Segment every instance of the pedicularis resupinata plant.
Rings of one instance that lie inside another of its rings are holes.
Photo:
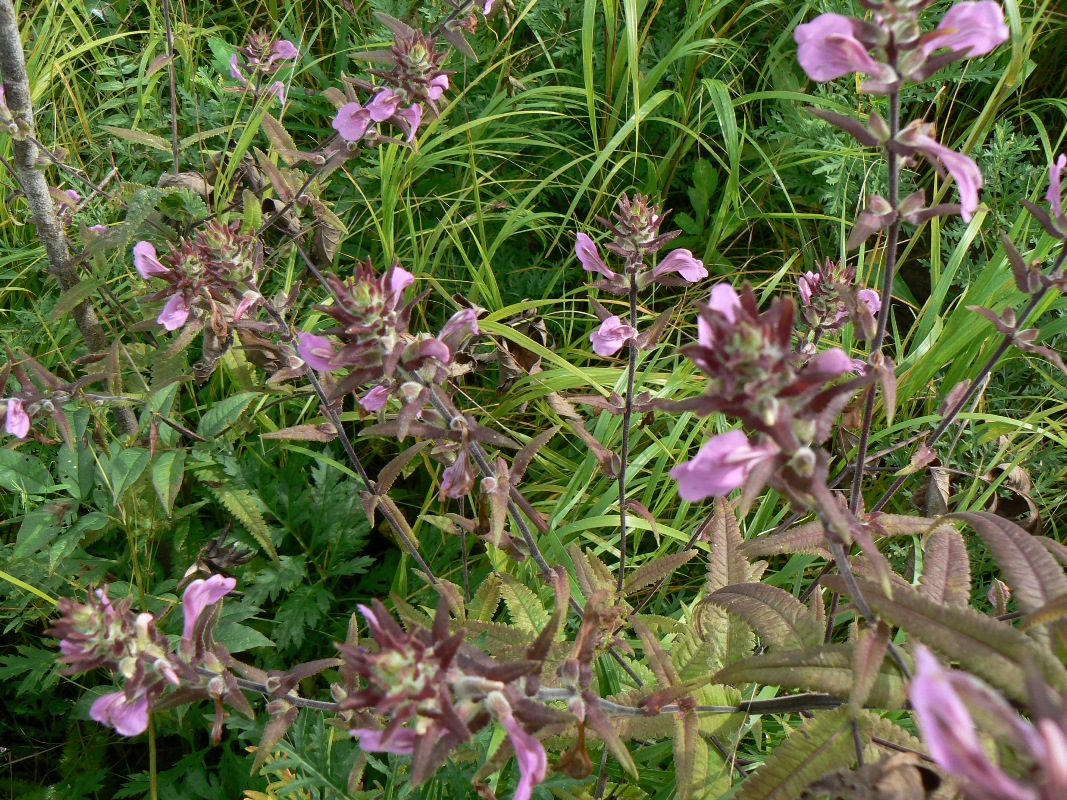
[[[600,321],[589,334],[565,326],[554,343],[531,322],[532,302],[510,315],[459,292],[444,299],[430,260],[407,264],[387,242],[358,259],[342,249],[350,206],[334,205],[339,185],[366,189],[466,123],[467,73],[495,26],[520,24],[514,5],[459,1],[402,19],[378,12],[390,46],[350,54],[349,65],[371,65],[314,93],[301,83],[319,70],[306,46],[264,26],[238,45],[213,44],[221,68],[212,102],[236,108],[237,152],[208,152],[185,172],[178,141],[115,128],[118,138],[172,152],[174,168],[153,187],[129,183],[113,196],[40,142],[14,7],[0,0],[0,122],[14,152],[10,164],[62,292],[58,313],[72,313],[88,352],[60,370],[9,345],[0,378],[4,484],[22,506],[12,565],[1,572],[58,650],[44,668],[94,687],[75,713],[151,749],[145,793],[158,798],[162,731],[209,738],[208,755],[241,740],[249,797],[478,797],[993,798],[1040,800],[1067,797],[1067,546],[988,502],[961,503],[950,491],[952,451],[1004,356],[1024,352],[1054,376],[1065,364],[1032,324],[1066,285],[1067,210],[1060,186],[1067,155],[1051,160],[1043,199],[1022,202],[1045,237],[998,225],[982,204],[983,170],[942,134],[953,122],[924,99],[947,67],[963,60],[977,73],[1014,35],[999,1],[859,0],[855,14],[819,13],[794,26],[795,58],[807,78],[851,99],[826,103],[815,88],[807,112],[845,133],[873,157],[860,207],[838,241],[812,241],[815,269],[786,265],[772,282],[728,281],[686,216],[672,217],[664,199],[628,188],[588,227],[572,221],[561,234],[584,272],[565,300]],[[898,275],[914,241],[935,242],[959,219],[972,242],[985,226],[1016,285],[996,307],[970,306],[989,345],[965,379],[928,387],[937,412],[900,420],[896,353],[910,323]],[[348,633],[323,653],[306,629],[326,630],[332,578],[367,574],[373,558],[351,555],[355,528],[399,554],[378,593],[339,611]],[[133,559],[84,570],[58,599],[18,572],[28,556],[56,565],[122,524]],[[599,533],[582,538],[559,481],[542,480],[539,464],[575,451],[610,491],[597,507]],[[237,458],[236,430],[261,460],[277,442],[321,462],[287,488],[254,487]],[[177,525],[204,518],[200,540],[155,559],[140,543],[153,524]],[[596,381],[556,383],[541,393],[541,418],[524,401],[485,411],[520,384],[539,385],[547,364]],[[284,535],[265,521],[273,495],[314,504]],[[97,275],[104,253],[127,264],[128,295]],[[175,395],[213,388],[196,424],[179,413]],[[988,602],[972,583],[971,558],[991,556]],[[261,607],[287,592],[304,598],[270,625]],[[86,225],[86,211],[107,196],[118,220]],[[377,217],[383,241],[406,199],[396,195]],[[671,586],[697,576],[700,592],[672,601]],[[47,185],[46,164],[84,191]],[[174,85],[175,43],[157,69]],[[918,512],[899,493],[924,480]],[[52,453],[60,483],[30,452]],[[430,484],[425,502],[413,502],[409,486]],[[66,486],[74,502],[45,499]],[[774,525],[746,523],[755,508]],[[454,217],[441,235],[462,235]]]

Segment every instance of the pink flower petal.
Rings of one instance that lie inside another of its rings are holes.
[[[11,398],[7,401],[5,419],[5,428],[6,432],[20,439],[24,438],[28,435],[30,428],[30,420],[29,416],[25,410],[21,400],[17,398]]]
[[[162,264],[159,260],[154,246],[149,241],[138,241],[133,248],[135,267],[143,279],[147,280],[153,276],[160,276],[169,274],[171,270]]]
[[[429,81],[427,88],[427,96],[432,100],[439,99],[449,87],[449,79],[447,75],[438,75]]]
[[[1049,170],[1049,186],[1046,195],[1046,200],[1050,204],[1053,216],[1061,219],[1064,214],[1064,208],[1061,190],[1061,175],[1067,168],[1067,154],[1061,154],[1056,161],[1051,164]]]
[[[366,110],[374,122],[381,122],[387,120],[396,113],[400,102],[401,98],[389,89],[384,89],[378,93],[366,107]]]
[[[271,60],[279,59],[284,60],[292,60],[299,57],[299,50],[291,41],[282,39],[274,42],[272,46]]]
[[[628,323],[623,323],[619,316],[613,316],[604,320],[599,328],[589,335],[594,351],[601,356],[608,357],[619,351],[627,342],[636,336],[636,331]]]
[[[509,714],[503,717],[501,721],[507,731],[514,750],[520,773],[520,779],[512,800],[530,800],[534,786],[544,781],[547,773],[547,757],[542,743],[524,730],[514,716]]]
[[[407,728],[402,728],[395,731],[387,740],[384,736],[385,730],[363,729],[350,729],[350,734],[359,740],[360,748],[367,752],[388,752],[407,755],[413,752],[416,739],[415,731]]]
[[[1010,38],[1010,31],[1005,22],[1004,13],[999,3],[989,0],[974,2],[967,0],[952,5],[931,36],[925,38],[921,49],[927,56],[944,47],[959,52],[968,57],[974,57],[988,53]]]
[[[197,622],[205,609],[216,603],[236,587],[236,579],[216,574],[206,579],[199,579],[192,581],[184,592],[182,601],[184,618],[184,622],[182,638],[182,651],[191,652],[193,645],[193,637]]]
[[[299,357],[316,370],[324,372],[331,371],[339,367],[332,365],[332,358],[336,355],[336,351],[328,338],[305,332],[299,332],[297,350]]]
[[[183,296],[179,294],[175,294],[169,300],[157,318],[157,323],[161,325],[168,331],[173,331],[182,327],[187,321],[190,311],[186,304]]]
[[[356,142],[363,138],[371,122],[371,114],[357,102],[352,102],[341,107],[331,123],[333,128],[348,142]]]
[[[676,272],[685,280],[692,283],[707,277],[708,273],[702,262],[694,257],[689,249],[674,249],[653,269],[653,276],[658,277],[666,273]]]
[[[392,392],[391,389],[381,385],[377,385],[371,389],[358,400],[360,406],[366,410],[372,412],[377,411],[385,405]]]
[[[678,494],[684,501],[695,502],[714,496],[725,496],[741,485],[755,466],[761,462],[774,457],[778,453],[774,443],[768,442],[752,447],[744,432],[739,429],[710,438],[700,449],[694,458],[675,467],[671,472],[671,477],[678,481]]]
[[[887,81],[895,77],[889,67],[874,60],[869,54],[866,47],[854,36],[854,19],[839,14],[827,13],[819,16],[810,22],[798,26],[793,33],[798,46],[798,60],[807,75],[813,80],[820,82],[832,80],[853,72],[864,73]]]
[[[148,702],[146,696],[141,695],[128,702],[124,691],[117,691],[100,696],[90,707],[90,717],[96,721],[113,728],[122,736],[134,736],[144,732],[148,726]]]
[[[598,273],[609,279],[613,279],[615,275],[607,266],[600,256],[597,246],[593,240],[585,233],[578,233],[575,250],[578,258],[583,268],[588,271]]]

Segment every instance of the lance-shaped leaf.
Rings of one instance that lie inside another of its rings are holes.
[[[555,425],[540,433],[519,450],[513,459],[511,470],[511,485],[518,485],[525,473],[530,462],[540,449],[546,445],[555,435],[559,431],[561,426]]]
[[[570,596],[568,575],[563,567],[557,565],[553,569],[552,577],[555,594],[555,607],[551,618],[547,624],[543,626],[535,641],[529,647],[526,654],[527,660],[536,661],[544,661],[547,657],[552,644],[561,629]]]
[[[638,775],[636,766],[628,749],[616,731],[612,723],[601,708],[600,697],[591,691],[584,691],[582,696],[586,704],[586,723],[601,739],[625,771],[636,778]]]
[[[285,701],[275,701],[275,703],[283,704],[281,708],[276,710],[264,728],[264,732],[257,748],[251,771],[253,775],[257,774],[264,764],[267,758],[273,754],[275,747],[298,717],[298,708]]]
[[[919,591],[938,605],[965,607],[969,604],[971,585],[969,558],[965,541],[961,533],[950,525],[941,525],[928,536],[923,546],[923,566],[919,584]]]
[[[301,424],[259,434],[261,438],[295,441],[313,441],[323,443],[332,442],[337,436],[337,432],[333,425],[329,422],[318,424]]]
[[[549,615],[539,597],[531,590],[514,577],[506,573],[500,575],[502,581],[501,594],[513,623],[522,630],[534,633],[542,631],[549,622]]]
[[[1027,531],[1009,520],[987,512],[960,512],[952,516],[963,520],[972,526],[992,553],[1003,573],[1021,610],[1025,612],[1035,611],[1053,599],[1067,593],[1067,579],[1062,568],[1048,551]]]
[[[709,595],[707,600],[738,616],[758,633],[768,644],[786,648],[802,648],[822,642],[823,633],[809,610],[794,596],[778,587],[757,583],[746,583],[728,586]]]
[[[571,545],[567,549],[575,568],[576,579],[584,597],[589,598],[598,591],[607,591],[614,595],[616,585],[616,581],[612,572],[595,554],[586,552],[576,545]]]
[[[807,720],[771,752],[762,767],[743,784],[735,796],[736,800],[793,800],[813,781],[834,770],[850,767],[856,760],[851,714],[845,709],[820,713]],[[861,741],[869,740],[869,720],[864,716],[857,721]]]
[[[857,578],[856,585],[874,614],[879,618],[906,631],[908,635],[926,645],[948,659],[957,661],[1011,698],[1025,703],[1027,699],[1027,674],[1023,664],[1031,664],[1038,669],[1048,683],[1058,690],[1067,689],[1067,670],[1048,650],[1014,627],[981,614],[969,608],[944,607],[931,601],[910,587],[894,585],[892,597],[885,596],[879,584]],[[845,582],[838,576],[826,576],[824,584],[841,594],[848,594]]]
[[[739,684],[752,683],[826,694],[842,698],[848,697],[854,688],[855,677],[853,671],[856,658],[855,643],[822,645],[794,650],[785,650],[753,656],[719,671],[713,679],[716,683]],[[864,677],[868,687],[865,703],[878,708],[902,708],[905,700],[904,681],[894,667],[880,665]]]
[[[377,490],[379,494],[389,493],[394,483],[408,463],[430,443],[427,439],[407,448],[389,462],[381,471],[378,476]]]
[[[694,712],[688,712],[675,719],[673,743],[675,782],[677,789],[676,800],[690,800],[690,798],[705,798],[710,760],[709,756],[708,743],[701,738],[699,728],[700,720]]]
[[[862,628],[855,642],[852,661],[853,671],[853,680],[850,698],[850,704],[854,712],[858,712],[869,699],[877,681],[883,676],[882,667],[884,663],[889,641],[890,629],[884,622],[880,621]]]
[[[755,580],[751,565],[746,555],[745,545],[736,516],[730,503],[723,498],[715,498],[713,514],[705,533],[709,540],[710,552],[706,584],[706,588],[709,593],[734,585],[748,583]]]
[[[749,557],[763,557],[771,555],[803,553],[817,554],[828,560],[832,560],[832,556],[826,546],[826,538],[822,522],[814,521],[790,528],[782,532],[754,538],[744,542],[739,551]]]
[[[882,142],[879,137],[858,119],[827,110],[813,107],[807,107],[808,111],[850,134],[861,144],[867,146],[879,146]]]
[[[629,595],[641,589],[669,576],[679,567],[698,554],[696,550],[685,550],[652,559],[631,573],[624,585],[622,595]]]

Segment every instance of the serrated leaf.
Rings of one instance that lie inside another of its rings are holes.
[[[826,546],[826,537],[822,523],[815,521],[790,528],[780,533],[757,537],[742,543],[741,552],[748,557],[763,557],[782,554],[809,553],[820,555],[828,560],[833,560]]]
[[[56,321],[71,311],[82,302],[88,299],[100,288],[105,285],[105,281],[100,278],[82,279],[70,289],[64,291],[49,315],[49,320]]]
[[[520,629],[537,634],[548,624],[550,617],[539,597],[532,591],[512,576],[507,574],[501,574],[501,582],[500,592],[513,622]]]
[[[709,593],[732,585],[748,583],[754,580],[750,563],[744,554],[744,543],[736,516],[730,504],[723,498],[715,498],[712,518],[707,532],[710,548],[706,588]]]
[[[1051,600],[1022,619],[1018,628],[1024,631],[1038,625],[1056,622],[1067,616],[1067,595],[1062,595]]]
[[[167,153],[171,153],[171,143],[160,136],[142,131],[108,125],[100,125],[99,127],[112,135],[125,140]]]
[[[500,578],[496,573],[492,573],[482,582],[468,606],[468,618],[483,622],[490,622],[495,614],[500,601]]]
[[[861,629],[855,643],[852,662],[853,670],[853,682],[850,695],[850,705],[855,713],[865,705],[882,673],[882,669],[889,644],[890,628],[884,623],[879,621]]]
[[[250,533],[275,563],[280,563],[269,529],[258,504],[250,491],[226,484],[218,487],[208,485],[208,488],[216,498]]]
[[[1048,551],[1027,531],[1011,521],[988,512],[960,512],[950,516],[966,521],[975,530],[992,553],[1003,573],[1021,610],[1032,613],[1057,597],[1067,594],[1067,579],[1062,568]]]
[[[183,481],[186,450],[181,449],[162,452],[157,456],[152,469],[152,481],[154,488],[167,516],[171,515],[174,503]]]
[[[676,800],[689,800],[693,798],[705,799],[709,764],[709,745],[700,737],[700,720],[694,712],[689,712],[674,720],[674,751],[675,783],[677,787]]]
[[[959,608],[938,605],[907,586],[893,586],[893,598],[886,597],[878,583],[857,578],[856,585],[874,614],[888,623],[902,628],[912,637],[948,659],[957,661],[1011,698],[1026,703],[1027,675],[1023,665],[1028,662],[1038,669],[1051,686],[1061,691],[1067,688],[1067,669],[1045,648],[1040,646],[1026,634],[1009,625],[965,607]],[[841,594],[848,594],[845,582],[838,576],[826,576],[824,584]]]
[[[856,760],[852,731],[852,719],[847,709],[826,712],[816,712],[772,751],[761,768],[744,782],[735,796],[736,800],[795,800],[812,781],[834,770],[850,767]],[[865,716],[858,721],[861,741],[868,741],[870,722]]]
[[[697,554],[697,550],[685,550],[652,559],[631,573],[624,585],[622,595],[629,595],[641,589],[669,576],[679,567],[687,562]]]
[[[152,459],[150,451],[144,448],[131,447],[116,454],[108,461],[107,476],[115,501],[119,502],[125,492],[142,474]]]
[[[269,141],[278,153],[287,164],[292,164],[296,161],[292,157],[293,153],[299,152],[295,142],[280,122],[269,113],[265,113],[262,120],[262,128]]]
[[[966,607],[970,601],[971,582],[969,558],[965,540],[957,529],[949,525],[941,525],[928,536],[923,547],[923,566],[918,589],[937,604]]]
[[[737,684],[752,683],[827,694],[842,698],[848,697],[854,685],[853,672],[855,649],[854,643],[842,643],[760,654],[728,666],[716,673],[713,680],[718,683]],[[869,705],[880,708],[902,708],[905,700],[904,682],[895,668],[888,664],[873,674],[867,699]]]
[[[770,645],[796,649],[814,645],[822,641],[823,633],[809,610],[795,597],[782,589],[767,584],[745,583],[728,586],[709,595],[707,600],[738,616],[751,627]]]
[[[254,399],[261,395],[256,392],[244,392],[227,397],[217,402],[203,414],[198,424],[197,433],[206,439],[212,439],[219,435],[235,422]]]

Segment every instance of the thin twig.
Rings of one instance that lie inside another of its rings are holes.
[[[622,438],[618,479],[620,542],[619,564],[617,578],[617,590],[620,594],[624,586],[627,550],[627,471],[629,455],[630,433],[632,418],[638,346],[636,337],[629,340],[628,355],[627,382],[622,424]],[[629,277],[629,293],[630,325],[636,329],[637,315],[637,287],[635,274],[631,271]]]

